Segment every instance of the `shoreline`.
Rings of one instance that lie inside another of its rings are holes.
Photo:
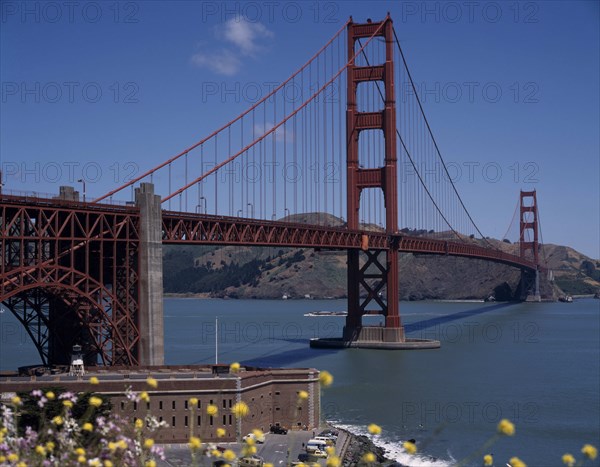
[[[347,297],[315,297],[311,296],[310,298],[300,297],[289,297],[285,299],[278,297],[244,298],[246,297],[222,297],[212,296],[211,293],[193,293],[163,293],[163,298],[188,299],[201,299],[224,300],[258,300],[281,301],[290,300],[297,301],[320,300],[326,300],[330,301],[341,300],[347,300]],[[413,300],[400,300],[401,303],[420,302],[455,303],[520,303],[520,301],[505,301],[487,302],[483,299],[433,299],[423,298],[425,299]],[[593,295],[589,296],[573,296],[573,298],[593,298]]]
[[[344,467],[356,466],[360,463],[363,456],[368,452],[375,453],[377,465],[392,465],[399,467],[404,467],[403,465],[395,461],[385,457],[385,449],[376,445],[373,441],[366,436],[354,434],[348,430],[330,425],[340,432],[344,432],[346,436],[344,444],[340,450],[339,456]]]
[[[453,464],[452,461],[437,458],[424,452],[418,452],[413,455],[406,453],[401,447],[402,441],[400,440],[392,446],[385,442],[382,442],[383,445],[378,444],[376,439],[366,435],[354,433],[347,428],[343,428],[327,422],[327,427],[334,429],[345,435],[344,443],[341,448],[338,454],[340,457],[343,467],[353,467],[362,463],[362,457],[369,452],[375,454],[376,458],[375,465],[387,467],[407,467],[415,462],[432,467],[448,467]],[[400,460],[398,456],[407,458]]]

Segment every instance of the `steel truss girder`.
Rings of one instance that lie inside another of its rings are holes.
[[[363,245],[365,234],[368,238],[369,244],[376,248],[387,248],[388,239],[384,233],[352,231],[342,228],[328,227],[280,222],[172,212],[163,212],[163,243],[187,243],[206,244],[272,246],[315,248],[348,249],[360,249]]]
[[[139,272],[137,263],[139,239],[139,212],[134,208],[115,206],[93,206],[61,200],[27,200],[3,196],[0,205],[0,236],[2,259],[0,266],[0,301],[12,311],[26,328],[45,364],[52,364],[56,358],[51,348],[57,341],[53,338],[60,334],[51,321],[66,320],[75,326],[80,325],[88,340],[91,362],[99,361],[106,365],[136,365],[140,338],[137,323],[139,309],[138,299]],[[52,318],[45,312],[37,311],[37,318],[33,320],[34,312],[24,310],[25,304],[33,301],[41,293],[67,310]]]

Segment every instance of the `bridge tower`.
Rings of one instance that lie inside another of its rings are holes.
[[[528,301],[541,301],[540,288],[539,235],[538,213],[536,191],[526,191],[520,190],[520,202],[519,206],[520,210],[520,257],[526,259],[532,260],[537,266],[535,272],[521,269],[521,296]]]
[[[346,127],[347,145],[347,216],[349,229],[359,229],[361,191],[367,188],[380,188],[383,192],[386,216],[386,232],[390,238],[398,232],[397,185],[396,116],[394,81],[394,41],[392,21],[388,14],[384,22],[348,23],[348,62]],[[392,247],[388,250],[372,250],[365,244],[362,252],[358,250],[348,250],[348,313],[344,335],[346,341],[404,342],[404,333],[399,314],[398,271],[398,249]],[[382,165],[378,168],[362,168],[359,164],[359,138],[364,130],[382,130],[385,144]],[[354,59],[358,39],[367,39],[374,35],[385,39],[385,63],[368,66],[357,66]],[[382,81],[384,92],[384,109],[377,112],[359,112],[357,104],[357,89],[360,83]],[[362,316],[369,312],[366,306],[374,306],[378,308],[377,312],[385,315],[385,327],[362,328]],[[366,259],[361,267],[360,255],[365,254]],[[382,292],[385,288],[385,301]]]

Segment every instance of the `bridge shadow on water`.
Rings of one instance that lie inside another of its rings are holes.
[[[246,365],[264,367],[286,367],[299,364],[301,362],[317,357],[335,354],[345,349],[314,349],[309,347],[309,339],[279,339],[275,338],[270,341],[281,342],[282,346],[277,349],[273,349],[261,355],[241,362]],[[476,316],[487,313],[495,312],[515,305],[515,303],[508,302],[491,305],[486,305],[479,307],[412,323],[404,325],[405,333],[415,332],[456,321]],[[288,350],[282,350],[282,348],[288,347],[290,344],[302,344],[302,347],[298,347]]]
[[[241,363],[248,365],[266,367],[286,367],[298,364],[300,362],[308,360],[312,358],[319,357],[329,354],[334,354],[343,349],[314,349],[309,347],[309,340],[305,338],[303,347],[297,348],[276,353],[270,352],[252,359],[245,360]],[[282,341],[286,341],[286,339],[276,339]],[[292,339],[295,341],[298,339]]]
[[[471,310],[467,310],[459,312],[441,316],[404,325],[405,332],[408,333],[422,330],[459,320],[483,314],[500,310],[515,305],[515,302],[504,302],[492,305],[485,305]]]

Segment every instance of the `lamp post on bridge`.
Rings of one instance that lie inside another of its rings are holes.
[[[204,214],[207,214],[207,201],[205,197],[203,196],[199,198],[199,202],[204,201],[203,208],[204,206]],[[199,203],[197,207],[202,206]]]
[[[249,217],[254,218],[254,205],[251,203],[247,203],[247,207],[251,208],[251,212],[249,209],[248,213],[252,212],[251,213],[251,216],[249,213]]]
[[[289,218],[290,214],[290,212],[289,208],[284,208],[284,217]],[[287,215],[285,214],[286,212],[287,214]],[[290,220],[288,219],[287,219],[288,221]]]
[[[83,186],[83,201],[85,204],[86,200],[86,184],[85,179],[82,178],[77,180],[80,184],[81,182]]]

